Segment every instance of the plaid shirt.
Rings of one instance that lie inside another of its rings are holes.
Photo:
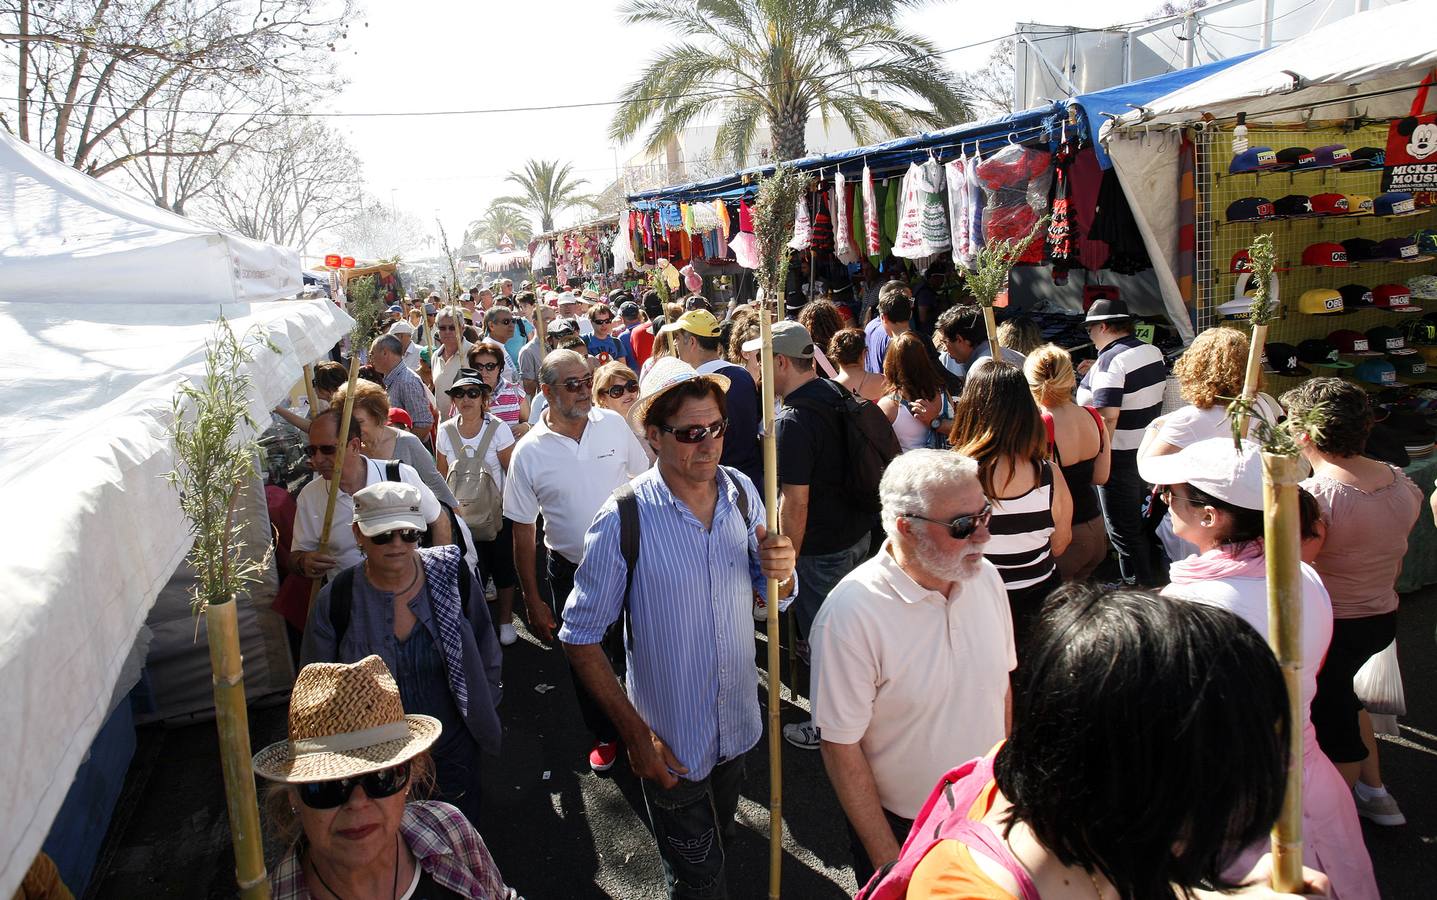
[[[434,420],[425,386],[417,374],[401,363],[395,366],[384,378],[384,386],[388,392],[391,406],[401,408],[410,414],[414,427],[419,428],[433,426]]]
[[[423,801],[407,803],[399,830],[419,865],[435,882],[471,900],[519,900],[517,893],[506,886],[481,837],[460,811],[449,804]],[[309,900],[312,896],[306,884],[300,857],[304,841],[302,837],[289,851],[271,874],[272,900]]]

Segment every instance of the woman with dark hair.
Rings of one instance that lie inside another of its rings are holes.
[[[883,361],[884,395],[877,403],[892,424],[902,451],[932,446],[935,439],[932,432],[940,429],[948,406],[940,376],[930,359],[921,338],[910,331],[892,337]]]
[[[970,372],[956,407],[950,441],[955,450],[978,461],[980,482],[993,507],[989,528],[991,537],[983,555],[997,567],[1006,587],[1013,616],[1015,638],[1021,665],[1028,636],[1045,598],[1061,581],[1054,559],[1066,550],[1071,540],[1072,500],[1066,482],[1054,463],[1048,459],[1046,431],[1022,370],[996,359]]]
[[[491,389],[487,411],[508,425],[516,441],[529,430],[530,402],[521,387],[503,377],[503,371],[506,364],[504,351],[501,346],[487,342],[473,345],[468,354],[469,367],[478,371],[482,379]]]
[[[1422,507],[1423,492],[1398,468],[1363,455],[1374,418],[1365,392],[1354,384],[1335,378],[1313,378],[1282,396],[1291,417],[1300,421],[1317,420],[1302,444],[1303,454],[1314,471],[1301,485],[1317,499],[1327,534],[1313,565],[1331,596],[1334,623],[1330,649],[1318,678],[1311,714],[1318,742],[1354,790],[1359,814],[1380,825],[1401,825],[1407,820],[1383,783],[1371,721],[1353,690],[1353,675],[1370,658],[1395,640],[1398,602],[1395,586],[1408,545],[1407,537]]]
[[[1239,883],[1228,871],[1233,851],[1264,840],[1282,805],[1290,724],[1282,674],[1263,636],[1227,611],[1130,590],[1105,593],[1089,586],[1065,585],[1052,595],[1035,632],[1029,661],[1017,670],[1011,735],[993,755],[970,763],[940,783],[933,796],[959,798],[949,818],[967,813],[963,838],[936,841],[912,870],[906,896],[909,900],[1012,899],[1068,900],[1230,897]],[[1237,896],[1276,896],[1266,886],[1267,860],[1248,874]],[[1307,890],[1325,891],[1326,878],[1308,871]]]
[[[883,376],[865,371],[863,360],[866,344],[864,332],[857,328],[846,328],[834,333],[827,345],[827,355],[838,371],[833,381],[845,387],[856,396],[877,403],[884,395]]]
[[[844,328],[844,321],[838,307],[829,299],[819,298],[810,301],[799,311],[798,320],[808,331],[816,347],[826,351],[833,336]]]
[[[1245,442],[1240,453],[1229,438],[1210,438],[1190,445],[1178,453],[1139,459],[1139,473],[1145,481],[1161,486],[1178,537],[1196,546],[1199,554],[1171,563],[1170,582],[1163,595],[1229,610],[1264,635],[1269,632],[1267,578],[1263,540],[1264,533],[1262,464],[1256,444]],[[1352,796],[1335,767],[1319,747],[1308,713],[1318,686],[1318,674],[1333,634],[1332,604],[1317,571],[1303,563],[1300,567],[1303,666],[1299,675],[1304,715],[1299,724],[1304,734],[1303,841],[1305,863],[1329,876],[1334,896],[1346,900],[1379,897]],[[1233,862],[1228,874],[1243,873],[1264,852],[1266,842],[1256,842]]]

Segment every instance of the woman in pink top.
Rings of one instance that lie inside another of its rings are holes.
[[[1365,661],[1395,640],[1398,599],[1394,586],[1407,548],[1407,537],[1419,513],[1423,498],[1420,490],[1400,469],[1362,455],[1374,420],[1365,391],[1338,378],[1314,378],[1281,397],[1291,417],[1303,419],[1320,409],[1318,434],[1302,445],[1314,474],[1301,485],[1317,499],[1327,530],[1314,564],[1331,597],[1334,625],[1330,649],[1318,678],[1311,714],[1319,743],[1354,790],[1359,814],[1380,825],[1401,825],[1407,820],[1383,785],[1371,722],[1353,690],[1353,677]]]

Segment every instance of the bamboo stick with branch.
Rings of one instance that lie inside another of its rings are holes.
[[[990,240],[975,251],[972,270],[966,275],[967,285],[983,311],[987,339],[996,359],[998,343],[994,307],[997,296],[1008,289],[1008,281],[1011,270],[1030,245],[1046,228],[1048,217],[1044,216],[1037,221],[1030,232],[1016,243],[1010,240]]]

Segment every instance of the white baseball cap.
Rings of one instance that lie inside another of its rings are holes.
[[[404,334],[413,335],[415,331],[414,327],[407,321],[401,321],[395,323],[388,329],[388,333],[394,335]]]
[[[1238,507],[1253,510],[1263,510],[1263,475],[1259,447],[1255,442],[1244,440],[1240,452],[1230,437],[1218,437],[1196,442],[1174,454],[1144,457],[1138,460],[1139,475],[1147,482],[1156,485],[1188,484],[1216,498]]]

